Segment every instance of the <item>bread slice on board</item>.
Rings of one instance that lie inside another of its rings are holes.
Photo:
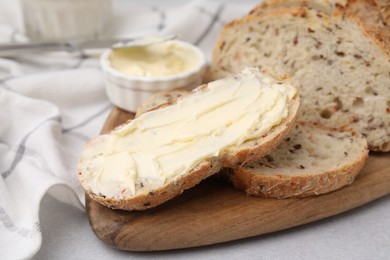
[[[299,88],[302,101],[299,119],[333,128],[345,127],[347,129],[351,128],[367,137],[369,149],[376,151],[390,151],[390,23],[389,19],[390,1],[371,1],[356,0],[344,1],[325,1],[313,0],[309,1],[291,0],[287,1],[271,0],[256,8],[248,15],[239,20],[228,23],[220,35],[213,50],[212,74],[215,79],[233,72],[240,71],[242,67],[253,66],[287,74]]]
[[[276,149],[258,161],[244,165],[240,168],[234,170],[230,169],[225,171],[236,188],[243,190],[250,195],[272,198],[303,197],[322,194],[333,191],[347,185],[351,184],[364,165],[368,154],[366,139],[362,135],[349,131],[340,131],[300,122],[298,122],[283,143]]]
[[[191,188],[202,180],[216,173],[224,166],[258,159],[278,145],[288,133],[293,124],[299,108],[299,98],[294,87],[286,82],[262,74],[256,69],[247,69],[240,73],[199,87],[191,93],[143,114],[131,121],[115,129],[111,133],[98,136],[86,144],[78,164],[79,180],[89,196],[96,201],[112,208],[130,210],[142,210],[157,206],[181,193],[186,189]],[[216,126],[215,130],[209,126]]]

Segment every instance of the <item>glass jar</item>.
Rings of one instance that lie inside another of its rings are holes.
[[[25,31],[27,36],[32,40],[38,41],[51,40],[63,40],[79,38],[88,39],[92,39],[100,37],[104,32],[109,22],[112,15],[112,5],[111,0],[21,0]]]

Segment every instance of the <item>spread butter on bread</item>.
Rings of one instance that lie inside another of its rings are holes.
[[[298,111],[299,97],[295,88],[286,81],[260,73],[257,69],[247,68],[241,72],[196,88],[191,93],[143,114],[106,134],[98,136],[86,144],[78,164],[79,180],[89,196],[98,202],[112,208],[130,210],[141,210],[157,206],[194,186],[202,180],[218,172],[223,166],[236,165],[255,160],[268,153],[278,145],[288,133],[292,126]]]

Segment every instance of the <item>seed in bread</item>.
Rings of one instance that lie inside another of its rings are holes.
[[[212,68],[213,76],[217,78],[239,70],[246,66],[257,66],[262,69],[269,69],[287,74],[300,88],[302,103],[299,118],[303,120],[335,128],[342,127],[351,128],[367,137],[369,148],[376,151],[390,151],[390,26],[389,11],[390,5],[388,1],[368,1],[358,0],[350,1],[346,4],[329,5],[330,1],[312,1],[292,0],[287,1],[272,0],[257,8],[249,15],[226,25],[214,46]]]
[[[334,130],[301,122],[296,124],[293,130],[279,147],[261,159],[255,162],[247,164],[240,168],[233,170],[227,170],[228,176],[236,188],[243,190],[250,195],[272,198],[303,197],[322,194],[335,190],[352,183],[355,177],[363,167],[368,155],[367,142],[363,136],[350,131],[342,131]]]
[[[145,113],[133,120],[115,129],[109,134],[99,136],[85,145],[78,167],[80,182],[91,198],[109,207],[128,210],[137,209],[145,209],[159,205],[198,183],[203,179],[219,171],[222,166],[232,161],[242,163],[251,159],[256,159],[280,143],[289,130],[297,114],[299,103],[299,98],[296,90],[291,84],[260,73],[257,69],[247,69],[242,72],[197,88],[190,94],[182,97],[167,105]]]

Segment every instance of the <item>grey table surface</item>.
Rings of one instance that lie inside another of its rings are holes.
[[[42,201],[40,217],[43,236],[42,248],[33,259],[390,259],[390,195],[355,209],[339,215],[291,229],[265,235],[204,247],[158,252],[147,252],[143,253],[122,251],[109,247],[98,239],[91,230],[87,218],[86,213],[74,207],[59,202],[47,194]]]

